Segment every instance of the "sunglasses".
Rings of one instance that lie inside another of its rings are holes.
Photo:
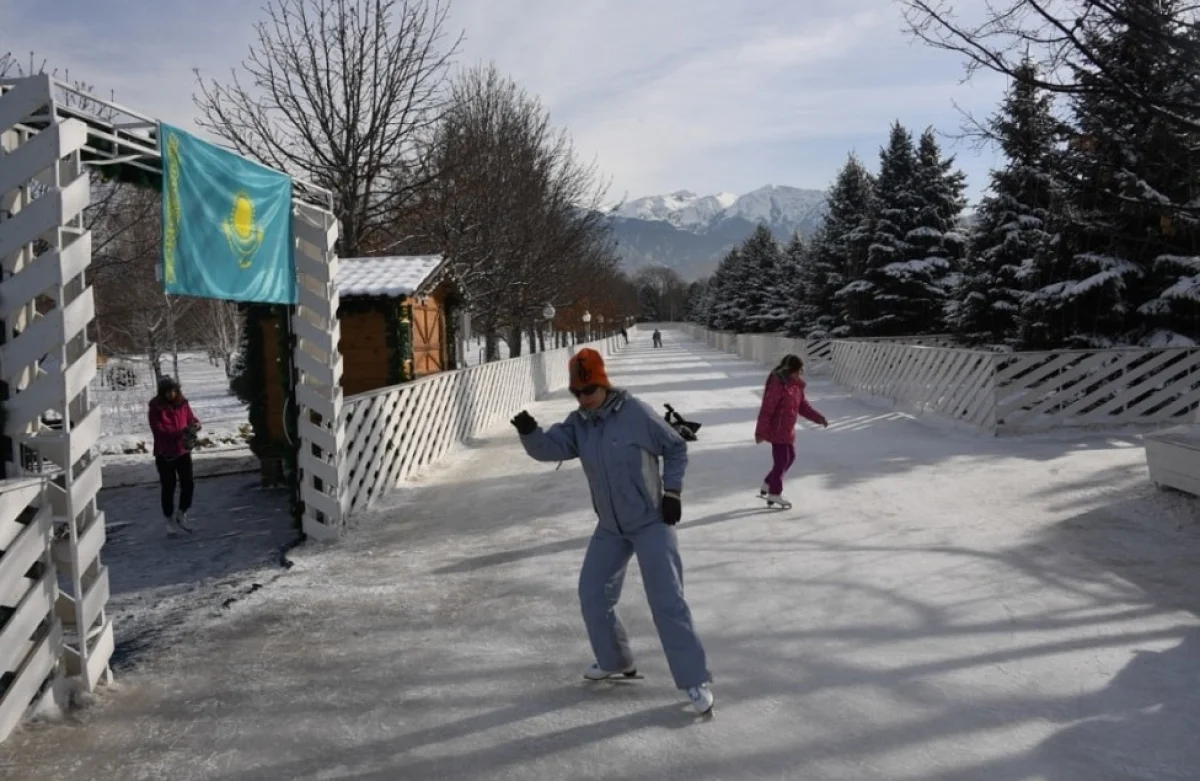
[[[602,387],[598,385],[589,385],[579,389],[571,389],[571,393],[577,398],[587,395],[588,396],[595,394]]]

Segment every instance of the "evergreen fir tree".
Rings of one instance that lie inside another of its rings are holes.
[[[1065,200],[1061,237],[1039,263],[1034,276],[1037,286],[1028,299],[1024,343],[1030,347],[1095,347],[1126,343],[1162,344],[1195,341],[1199,312],[1192,261],[1200,252],[1200,231],[1186,208],[1200,191],[1200,136],[1133,102],[1116,103],[1082,92],[1072,105],[1078,134],[1062,155]],[[1085,34],[1090,47],[1102,53],[1110,71],[1106,78],[1118,78],[1159,102],[1172,100],[1186,90],[1194,97],[1200,77],[1200,63],[1192,73],[1178,73],[1178,56],[1164,56],[1161,30],[1182,25],[1183,0],[1121,0],[1111,26]],[[1085,64],[1079,67],[1078,82],[1085,88],[1100,77]]]
[[[806,247],[801,235],[796,231],[785,248],[775,247],[776,266],[771,276],[771,283],[768,287],[765,312],[761,319],[763,331],[773,333],[784,333],[789,331],[789,325],[795,316],[795,303],[798,297],[800,265],[806,253]]]
[[[719,330],[717,327],[718,317],[717,313],[718,297],[724,278],[724,259],[709,279],[702,298],[700,308],[703,318],[700,323],[710,330]]]
[[[1037,73],[1033,62],[1026,62],[999,110],[990,123],[990,130],[1007,159],[1005,166],[991,173],[989,191],[977,209],[969,257],[947,313],[951,330],[968,344],[1016,344],[1018,333],[1018,319],[1024,296],[1022,279],[1034,269],[1040,254],[1049,249],[1051,208],[1058,186],[1053,172],[1056,141],[1060,133],[1060,123],[1052,116],[1052,98],[1031,84]]]
[[[846,324],[848,334],[856,336],[887,336],[920,333],[929,326],[929,301],[935,286],[926,264],[908,262],[915,248],[906,241],[909,235],[917,226],[922,203],[916,190],[918,165],[910,133],[896,121],[892,127],[888,145],[880,151],[881,166],[875,189],[873,218],[865,268],[861,276],[852,280],[837,293],[847,313]]]
[[[811,328],[809,324],[815,321],[820,314],[808,310],[808,291],[813,290],[825,281],[814,267],[811,247],[797,231],[792,237],[782,253],[793,273],[793,283],[791,287],[788,316],[783,325],[783,332],[792,337],[802,337],[819,328]],[[826,289],[831,303],[832,295],[827,285]]]
[[[745,276],[740,248],[735,248],[723,259],[713,279],[712,302],[710,309],[711,328],[716,330],[739,333],[744,331],[747,325],[745,312],[742,308],[741,288],[745,285]]]
[[[742,313],[743,333],[767,333],[781,330],[785,321],[786,299],[777,289],[781,285],[788,286],[792,280],[779,279],[782,252],[769,228],[760,223],[740,248],[739,275],[742,281],[733,291],[738,310]],[[781,300],[785,302],[782,308],[778,305]]]
[[[686,322],[702,324],[707,323],[708,315],[706,308],[708,301],[707,293],[710,280],[706,277],[691,283],[688,287]]]
[[[966,253],[967,239],[959,230],[959,220],[965,204],[965,174],[953,169],[954,158],[943,158],[933,128],[927,128],[919,139],[917,150],[916,191],[920,201],[916,228],[905,237],[911,248],[909,266],[923,269],[925,301],[918,306],[925,311],[923,329],[928,332],[944,330],[945,303],[961,274],[963,260]]]
[[[806,251],[797,260],[798,270],[796,312],[787,329],[794,336],[847,336],[846,320],[857,315],[836,293],[852,280],[859,278],[864,273],[870,237],[870,221],[874,184],[872,177],[854,154],[850,154],[828,195],[826,215]]]

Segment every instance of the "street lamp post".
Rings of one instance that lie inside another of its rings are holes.
[[[592,318],[590,311],[585,310],[582,316],[582,321],[584,325],[584,331],[585,341],[590,341],[590,325]]]
[[[542,316],[546,323],[546,327],[550,330],[551,342],[553,343],[554,334],[553,327],[553,321],[556,314],[556,310],[554,306],[548,303],[547,303],[542,311]],[[545,341],[543,337],[542,351],[545,351]]]
[[[607,334],[604,327],[605,319],[604,314],[597,314],[597,320],[599,324],[600,338],[605,338]]]

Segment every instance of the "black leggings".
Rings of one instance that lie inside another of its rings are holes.
[[[174,496],[177,481],[180,487],[179,510],[186,513],[192,504],[194,485],[192,456],[188,454],[174,458],[156,457],[156,465],[160,479],[161,489],[161,506],[164,517],[171,518],[174,513]]]

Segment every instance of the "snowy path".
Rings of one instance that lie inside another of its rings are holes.
[[[799,459],[788,489],[797,509],[782,515],[763,510],[753,498],[769,455],[750,440],[764,370],[668,334],[663,351],[639,341],[612,363],[611,375],[657,406],[666,400],[705,426],[692,450],[681,531],[689,599],[716,676],[717,716],[696,722],[671,684],[633,566],[621,608],[648,679],[636,684],[584,685],[578,676],[590,660],[575,598],[575,576],[592,522],[579,468],[528,462],[508,428],[467,450],[418,486],[395,494],[338,549],[299,551],[294,570],[127,676],[80,725],[25,731],[0,749],[0,767],[13,779],[500,779],[836,779],[904,781],[1089,781],[1193,778],[1200,763],[1200,618],[1200,538],[1195,501],[1151,490],[1137,439],[1088,434],[1009,441],[973,437],[864,405],[823,380],[811,383],[811,398],[836,424],[799,432]],[[562,417],[571,405],[565,396],[530,408],[543,423]]]

